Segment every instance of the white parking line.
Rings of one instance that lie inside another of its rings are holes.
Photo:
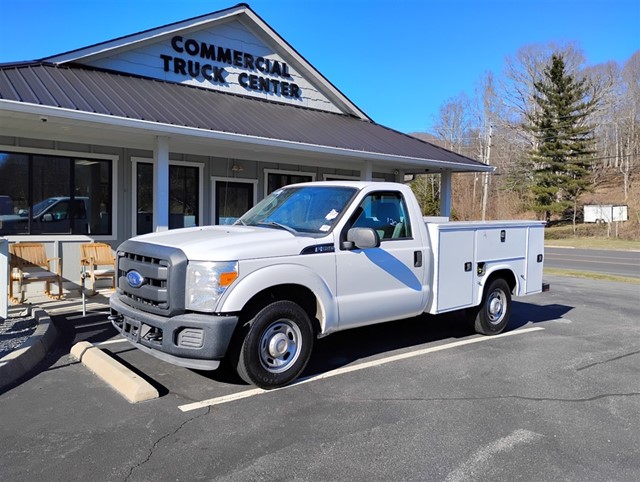
[[[381,359],[346,367],[341,368],[317,375],[305,378],[285,387],[273,390],[266,390],[258,388],[244,391],[237,393],[179,406],[178,407],[181,411],[185,412],[205,407],[218,405],[270,392],[274,392],[291,388],[314,381],[330,378],[339,375],[378,366],[397,361],[458,347],[493,340],[499,338],[524,334],[544,330],[544,327],[532,327],[524,329],[517,330],[492,336],[480,336],[473,338],[396,355]]]

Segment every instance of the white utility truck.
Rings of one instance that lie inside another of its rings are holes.
[[[170,363],[195,369],[214,370],[225,356],[245,381],[267,389],[287,385],[303,371],[310,357],[315,338],[343,330],[415,316],[423,313],[436,314],[457,310],[473,320],[476,332],[489,335],[500,333],[509,321],[512,293],[519,296],[542,292],[544,222],[516,221],[478,222],[426,222],[410,187],[397,183],[333,181],[296,184],[276,190],[236,221],[234,225],[187,228],[141,235],[124,242],[117,250],[117,289],[110,299],[112,324],[136,347]]]

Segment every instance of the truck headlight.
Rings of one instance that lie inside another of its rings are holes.
[[[220,297],[226,289],[238,276],[238,261],[232,261],[230,262],[189,262],[187,266],[186,279],[185,307],[190,310],[206,312],[213,312]]]

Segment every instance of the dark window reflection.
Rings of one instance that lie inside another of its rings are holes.
[[[169,217],[169,229],[195,226],[199,225],[199,171],[198,167],[169,165],[169,197],[168,201]],[[139,162],[137,166],[137,178],[136,182],[137,200],[137,207],[136,234],[145,234],[153,231],[153,164]]]
[[[28,234],[29,194],[28,176],[29,168],[29,156],[25,154],[0,153],[0,235],[19,234]]]
[[[84,229],[90,234],[111,234],[112,216],[112,198],[111,167],[109,162],[90,160],[75,160],[74,170],[75,176],[75,219],[77,223],[76,233]]]
[[[253,184],[237,182],[216,181],[216,203],[215,224],[225,225],[233,223],[253,206]]]
[[[312,176],[278,173],[269,173],[267,180],[267,194],[269,194],[275,190],[290,184],[293,184],[312,181]]]
[[[136,235],[144,234],[152,232],[153,228],[153,163],[137,163],[137,169],[136,190],[137,194],[136,205]]]
[[[198,167],[180,166],[169,166],[169,177],[170,181],[169,190],[169,229],[198,226],[199,212],[199,171]]]
[[[0,234],[111,234],[111,215],[112,209],[111,190],[112,186],[111,171],[111,161],[99,160],[73,159],[65,157],[39,155],[0,153],[0,227]]]

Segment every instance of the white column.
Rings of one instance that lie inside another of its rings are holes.
[[[168,205],[169,193],[169,138],[165,137],[157,136],[154,141],[154,157],[155,165],[154,176],[153,217],[154,231],[163,231],[168,230],[169,218],[169,209]]]
[[[8,257],[9,257],[8,250],[8,241],[0,236],[0,322],[8,318],[8,283],[12,282],[10,279]]]
[[[363,166],[361,170],[360,179],[362,181],[372,181],[373,179],[373,166],[372,161],[365,161]]]
[[[452,175],[451,171],[446,170],[441,173],[441,181],[440,204],[440,216],[450,217],[451,207],[451,189]]]

